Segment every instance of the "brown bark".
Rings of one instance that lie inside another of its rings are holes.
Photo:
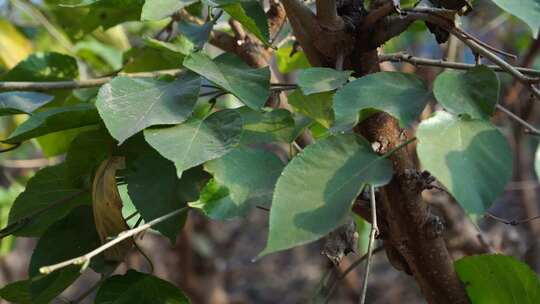
[[[402,261],[393,265],[412,273],[426,299],[430,303],[444,304],[449,303],[469,303],[466,293],[454,270],[453,263],[441,234],[441,225],[431,213],[426,202],[421,199],[421,190],[416,185],[416,181],[409,178],[408,172],[415,169],[413,160],[407,149],[401,149],[390,157],[394,166],[394,177],[390,184],[382,188],[378,204],[382,209],[382,218],[388,229],[385,242],[388,256]],[[390,19],[379,16],[367,16],[368,20],[375,20],[373,27],[367,28],[359,26],[360,32],[353,35],[339,28],[328,28],[328,24],[322,25],[318,24],[316,18],[304,9],[299,1],[291,0],[282,0],[289,19],[298,40],[313,66],[334,66],[339,52],[345,56],[344,66],[355,71],[357,77],[379,71],[377,44],[385,41],[379,37],[390,37],[399,33],[389,25]],[[384,113],[374,114],[355,129],[371,142],[379,142],[383,148],[382,154],[406,141],[406,136],[394,118]],[[332,7],[325,1],[321,0],[318,7]],[[325,21],[333,18],[331,13],[325,12]],[[383,35],[376,30],[380,29],[392,33]],[[400,28],[406,28],[400,23]],[[330,22],[336,24],[340,22]]]

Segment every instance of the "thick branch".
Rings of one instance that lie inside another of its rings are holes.
[[[345,28],[345,24],[342,18],[338,16],[337,11],[336,0],[317,0],[316,3],[317,15],[317,19],[320,25],[325,28],[331,30],[342,30]]]

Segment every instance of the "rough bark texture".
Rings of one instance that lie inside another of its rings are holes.
[[[416,169],[413,160],[407,149],[402,149],[391,156],[395,174],[390,184],[382,188],[378,199],[384,228],[385,248],[390,261],[395,267],[413,275],[426,299],[430,303],[444,304],[457,303],[469,303],[466,293],[454,270],[453,263],[441,234],[444,227],[438,217],[432,215],[426,202],[422,200],[421,193],[422,189],[417,186],[417,181],[412,178],[410,173]],[[379,71],[378,57],[376,49],[380,44],[404,30],[412,21],[387,16],[390,11],[387,3],[372,10],[373,14],[367,14],[363,11],[349,11],[338,8],[336,12],[323,11],[316,16],[306,9],[301,2],[294,0],[282,0],[295,34],[307,56],[313,66],[336,66],[337,57],[343,56],[343,68],[353,70],[358,77]],[[384,113],[380,113],[373,116],[356,127],[356,132],[361,134],[371,142],[379,142],[382,154],[398,146],[408,138],[395,119]],[[347,27],[343,29],[340,22],[334,20],[347,17]],[[318,7],[334,7],[325,0],[319,3]],[[350,5],[349,1],[340,1],[341,5]],[[324,20],[325,24],[319,24],[316,20]],[[335,23],[340,27],[328,28]]]

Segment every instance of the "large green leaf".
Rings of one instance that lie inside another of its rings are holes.
[[[4,142],[9,143],[17,143],[37,137],[55,132],[77,128],[85,126],[97,124],[101,121],[94,105],[88,104],[76,104],[78,105],[71,106],[52,108],[46,111],[41,112],[37,112],[31,115],[29,119],[19,126]]]
[[[66,156],[65,163],[66,169],[65,176],[66,182],[74,186],[79,186],[83,185],[85,181],[89,181],[95,169],[100,163],[111,155],[115,143],[113,138],[112,138],[103,127],[102,129],[84,132],[79,134],[73,141]]]
[[[342,134],[327,137],[308,146],[288,164],[278,180],[274,194],[270,216],[270,224],[268,241],[265,249],[260,255],[282,250],[317,240],[334,229],[342,223],[349,213],[352,203],[365,184],[380,186],[389,182],[392,176],[392,166],[390,161],[374,153],[370,145],[365,139],[353,134]]]
[[[54,97],[49,95],[33,92],[6,92],[4,93],[0,93],[0,116],[18,114],[28,114],[51,101]]]
[[[36,53],[31,55],[26,59],[22,61],[7,73],[0,77],[0,80],[7,81],[49,81],[70,80],[75,79],[78,75],[78,69],[76,61],[73,57],[67,55],[56,53]]]
[[[160,20],[168,17],[172,15],[176,12],[185,7],[198,1],[199,0],[146,0],[142,9],[141,20]]]
[[[53,225],[43,234],[35,248],[30,261],[29,270],[29,275],[31,279],[30,289],[32,298],[32,303],[49,303],[80,276],[80,266],[73,265],[56,271],[46,276],[42,276],[39,271],[41,267],[61,262],[84,254],[96,248],[100,245],[99,237],[96,231],[91,206],[82,206],[75,209],[66,217]]]
[[[249,67],[234,55],[227,53],[218,57],[213,60],[205,54],[199,53],[194,53],[184,59],[184,66],[189,69],[201,75],[222,88],[239,98],[243,103],[252,108],[258,110],[263,107],[270,95],[270,71],[268,67],[257,69],[253,69]]]
[[[453,114],[467,114],[473,118],[487,119],[492,115],[498,102],[500,83],[495,72],[491,69],[482,65],[473,68],[464,73],[464,72],[447,71],[439,75],[435,81],[434,86],[434,94],[438,102],[449,112]]]
[[[243,145],[248,145],[260,143],[283,142],[288,142],[292,141],[295,124],[294,120],[290,112],[284,109],[277,109],[267,112],[261,112],[255,111],[247,107],[242,107],[235,110],[241,115],[243,123],[243,129],[241,143]]]
[[[297,89],[288,96],[288,101],[291,106],[293,106],[296,111],[305,115],[313,119],[326,128],[330,128],[334,121],[333,101],[334,93],[332,92],[325,92],[313,94],[307,96],[302,93],[301,90]]]
[[[484,213],[504,190],[505,186],[512,177],[512,151],[504,136],[493,126],[487,121],[471,119],[467,116],[457,117],[445,112],[437,112],[433,117],[422,122],[417,131],[418,142],[417,149],[420,160],[424,168],[433,174],[468,212],[479,214]]]
[[[104,282],[98,291],[94,303],[97,304],[127,304],[131,303],[146,304],[153,304],[157,303],[170,304],[190,304],[189,300],[180,290],[170,283],[151,275],[138,272],[134,270],[130,270],[124,275],[116,275],[111,277]]]
[[[231,17],[239,22],[245,29],[253,34],[265,44],[269,45],[269,34],[268,19],[260,2],[256,0],[245,0],[243,1],[235,1],[240,3],[228,4],[222,6],[223,10],[228,13]],[[231,2],[227,0],[223,2]],[[215,1],[219,3],[221,1]]]
[[[25,304],[32,304],[32,301],[30,293],[30,280],[24,280],[22,281],[18,281],[8,284],[4,286],[0,290],[0,298],[10,302],[10,303]]]
[[[374,109],[386,112],[399,120],[402,127],[409,125],[419,117],[425,106],[431,93],[421,79],[414,75],[410,74],[394,72],[380,72],[374,74],[368,75],[351,82],[338,91],[334,98],[334,108],[336,125],[342,127],[350,127],[358,121],[358,112],[365,109]]]
[[[190,116],[197,101],[201,84],[200,76],[190,73],[171,82],[162,81],[146,78],[142,79],[123,77],[118,77],[103,86],[100,90],[96,104],[99,112],[112,136],[118,140],[120,144],[138,132],[150,126],[156,125],[177,124],[183,122]]]
[[[455,262],[455,267],[458,274],[466,289],[472,304],[533,304],[540,303],[540,282],[536,273],[529,268],[526,264],[509,256],[499,255],[480,255],[465,257]]]
[[[212,219],[223,220],[245,215],[254,206],[269,206],[271,202],[274,188],[277,180],[284,167],[283,162],[273,153],[260,149],[253,149],[241,148],[235,150],[223,157],[206,163],[204,168],[214,176],[212,182],[208,183],[201,194],[200,201],[189,205],[200,209]]]
[[[173,163],[156,153],[144,156],[134,161],[128,169],[126,176],[126,181],[128,184],[128,193],[131,200],[144,220],[148,222],[156,218],[186,206],[186,202],[181,200],[178,191],[179,185],[182,181],[178,177]],[[176,237],[184,225],[187,213],[182,213],[169,220],[152,227],[170,239],[171,243],[175,243]]]
[[[315,67],[301,70],[298,76],[298,84],[304,94],[307,95],[329,91],[337,89],[347,82],[353,71],[339,71],[334,69],[328,68]]]
[[[45,168],[39,171],[28,181],[25,191],[18,196],[13,205],[10,211],[8,224],[20,223],[20,229],[14,234],[18,236],[39,236],[52,224],[65,216],[75,207],[82,204],[90,204],[91,200],[89,193],[83,189],[67,185],[65,181],[65,174],[66,166],[63,164]]]
[[[540,28],[540,0],[491,0],[503,9],[516,16],[528,24],[531,29],[533,33],[533,36],[538,37],[539,32]]]
[[[147,129],[144,133],[146,141],[161,154],[168,159],[174,162],[176,167],[178,176],[181,176],[183,171],[201,164],[209,160],[218,158],[226,154],[239,144],[242,133],[242,118],[235,110],[223,110],[213,114],[202,120],[196,118],[192,118],[182,124],[172,127]]]
[[[97,1],[91,0],[74,0],[70,1],[62,0],[44,0],[49,6],[49,11],[56,16],[56,20],[65,31],[76,39],[82,38],[84,34],[89,33],[100,27],[107,29],[118,24],[128,21],[135,21],[140,20],[141,12],[145,0],[101,0]]]

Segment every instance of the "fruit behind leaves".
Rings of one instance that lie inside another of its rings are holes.
[[[92,190],[93,207],[96,229],[100,237],[102,243],[109,241],[111,237],[116,237],[120,232],[129,229],[122,215],[122,201],[116,183],[116,171],[125,167],[125,161],[123,157],[112,157],[103,161],[100,165],[94,178]],[[121,262],[133,244],[132,240],[128,239],[103,252],[106,260]]]

